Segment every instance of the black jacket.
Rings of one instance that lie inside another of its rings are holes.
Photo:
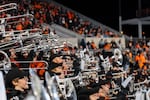
[[[13,88],[9,89],[7,89],[7,100],[11,100],[9,99],[14,100],[24,100],[28,93],[27,91],[22,91],[24,92],[16,90]]]

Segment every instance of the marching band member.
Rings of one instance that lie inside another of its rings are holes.
[[[60,89],[60,93],[61,91],[60,95],[60,99],[62,100],[66,99],[64,100],[68,99],[66,100],[76,100],[72,98],[76,98],[75,94],[76,96],[76,94],[74,86],[72,82],[69,78],[66,78],[66,75],[69,73],[65,73],[69,71],[68,70],[69,66],[67,65],[65,61],[62,57],[62,55],[56,54],[53,55],[51,55],[50,59],[49,63],[50,62],[48,69],[48,71],[53,78],[54,74],[58,79],[58,82],[59,86],[58,86]]]
[[[66,99],[64,95],[66,91],[65,91],[64,87],[65,89],[65,73],[64,73],[66,69],[67,71],[67,66],[66,65],[61,57],[61,55],[57,54],[53,54],[55,55],[51,55],[49,62],[49,64],[48,71],[51,77],[56,76],[57,77],[59,86],[58,86],[60,89],[61,93],[59,95],[61,100],[65,100]]]
[[[102,100],[110,100],[109,94],[109,90],[111,85],[110,81],[104,80],[101,82],[100,83],[100,87],[98,93],[99,95],[99,99]]]
[[[24,71],[19,70],[19,68],[17,67],[15,67],[10,70],[9,71],[6,75],[5,77],[5,81],[7,94],[7,99],[10,100],[23,100],[26,96],[28,93],[29,87],[28,83],[28,79],[26,73],[22,72]]]
[[[79,90],[78,93],[78,99],[81,100],[85,99],[88,100],[111,100],[108,98],[110,98],[108,94],[109,94],[110,85],[110,81],[104,80],[101,81],[101,82],[96,85],[98,86],[92,87],[85,87]]]
[[[62,60],[61,55],[57,54],[53,54],[55,55],[51,55],[49,63],[48,72],[49,72],[51,76],[56,75],[58,75],[60,79],[61,78],[65,78],[65,74],[64,76],[65,72],[64,74],[64,69],[68,69],[67,68],[66,64],[64,64],[63,59]]]
[[[87,100],[95,100],[99,99],[98,92],[99,88],[85,88],[87,87],[83,88],[78,92],[78,100],[84,100],[82,99]]]

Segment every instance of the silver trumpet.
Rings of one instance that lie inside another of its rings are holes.
[[[17,9],[17,4],[15,3],[8,3],[10,4],[5,4],[0,6],[0,8],[4,8],[1,10],[0,11],[0,12],[9,11],[7,10]]]
[[[74,84],[76,88],[77,87],[81,87],[86,86],[90,84],[91,80],[97,83],[99,82],[98,73],[94,71],[90,71],[92,72],[79,72],[77,76],[65,78],[75,82],[77,84]]]
[[[90,84],[91,80],[94,82],[98,83],[99,81],[99,79],[105,80],[106,78],[106,74],[97,75],[99,74],[97,73],[101,70],[93,69],[87,69],[80,71],[77,76],[73,77],[67,77],[73,81],[78,81],[75,85],[76,87],[81,86],[88,86],[86,85]],[[124,74],[126,74],[126,71],[122,71],[124,72],[115,73],[111,74],[113,75],[112,78],[113,79],[120,78],[124,78]]]
[[[112,74],[113,78],[112,76],[113,79],[120,78],[124,78],[124,75],[128,72],[125,71],[121,71],[123,72],[113,73]],[[106,75],[105,74],[101,74],[100,76],[99,74],[100,79],[104,79]]]

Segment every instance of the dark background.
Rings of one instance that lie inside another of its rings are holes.
[[[53,0],[64,5],[74,10],[79,12],[84,15],[94,19],[106,25],[119,31],[119,15],[121,15],[123,20],[134,18],[136,17],[136,11],[138,10],[139,6],[139,0],[121,0],[120,7],[119,7],[119,0]],[[124,34],[126,34],[130,36],[138,37],[138,27],[135,25],[123,25],[122,27]],[[141,0],[141,7],[142,9],[146,8],[150,8],[150,0]],[[145,32],[146,37],[150,37],[150,25],[146,26],[143,26],[143,32]],[[119,9],[120,8],[120,12],[122,13],[119,13]]]

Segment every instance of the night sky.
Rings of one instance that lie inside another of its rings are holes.
[[[54,0],[70,8],[83,14],[84,15],[94,19],[108,26],[117,30],[119,30],[119,0]],[[136,10],[138,10],[138,1],[140,0],[121,0],[121,11],[120,9],[121,15],[123,20],[134,18],[136,17]],[[124,32],[124,34],[131,35],[135,37],[138,37],[138,33],[137,28],[138,30],[137,26],[125,25],[123,25],[122,28]],[[150,8],[150,0],[141,0],[141,8]],[[150,32],[150,25],[148,26],[143,26],[143,31],[145,31],[146,35],[149,36]]]

